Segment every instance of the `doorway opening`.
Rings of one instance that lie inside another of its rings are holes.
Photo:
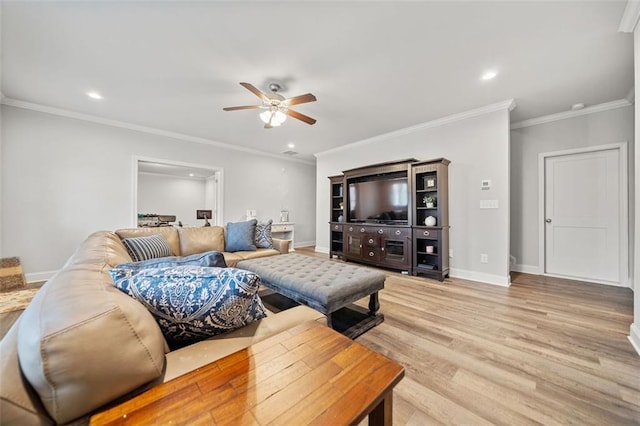
[[[222,225],[224,219],[222,214],[223,188],[222,182],[223,172],[222,168],[205,165],[145,157],[133,157],[133,205],[132,226],[161,226],[165,225],[188,226],[203,226],[207,220],[213,225]],[[211,211],[210,218],[203,219],[202,214],[198,215],[198,210]]]

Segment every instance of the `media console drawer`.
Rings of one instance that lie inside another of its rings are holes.
[[[414,229],[414,238],[433,239],[435,240],[440,238],[441,231],[438,229]]]

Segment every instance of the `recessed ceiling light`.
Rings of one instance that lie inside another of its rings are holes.
[[[290,149],[295,148],[295,144],[293,143],[288,143],[287,145],[288,149],[289,147]]]
[[[190,178],[191,177],[194,177],[195,176],[194,173],[189,173]]]
[[[103,96],[99,93],[94,91],[91,91],[86,93],[86,95],[90,98],[96,100],[102,100],[103,98]]]
[[[497,72],[493,71],[487,71],[481,76],[482,80],[490,80],[496,77],[497,76]]]
[[[571,110],[575,110],[574,111],[583,109],[585,108],[585,104],[583,103],[576,103],[571,106]]]

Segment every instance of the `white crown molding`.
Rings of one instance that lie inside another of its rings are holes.
[[[13,107],[35,111],[104,125],[132,130],[155,135],[184,141],[198,143],[226,149],[244,152],[273,158],[284,161],[295,162],[315,166],[315,162],[278,155],[258,150],[233,145],[225,143],[179,133],[143,126],[121,121],[103,118],[98,116],[75,112],[58,108],[33,103],[4,97],[0,99],[1,104]]]
[[[621,99],[615,101],[609,102],[587,107],[583,109],[574,111],[567,111],[531,119],[511,124],[511,130],[516,129],[533,126],[580,116],[631,106],[632,104],[628,99]]]
[[[415,132],[421,130],[440,126],[498,111],[506,109],[511,112],[516,106],[515,99],[510,99],[505,101],[489,105],[479,108],[455,114],[416,125],[386,133],[338,147],[314,154],[317,158],[359,146],[366,145],[371,143],[389,138],[397,137]]]
[[[640,0],[628,0],[626,7],[620,22],[618,31],[620,32],[633,33],[640,18]]]

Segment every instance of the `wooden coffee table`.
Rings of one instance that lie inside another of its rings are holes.
[[[196,370],[157,386],[125,402],[91,417],[90,424],[95,425],[120,424],[235,424],[295,424],[300,425],[309,424],[328,425],[356,424],[369,415],[369,425],[392,425],[392,389],[404,377],[404,368],[393,361],[317,322],[308,322],[255,344]]]

